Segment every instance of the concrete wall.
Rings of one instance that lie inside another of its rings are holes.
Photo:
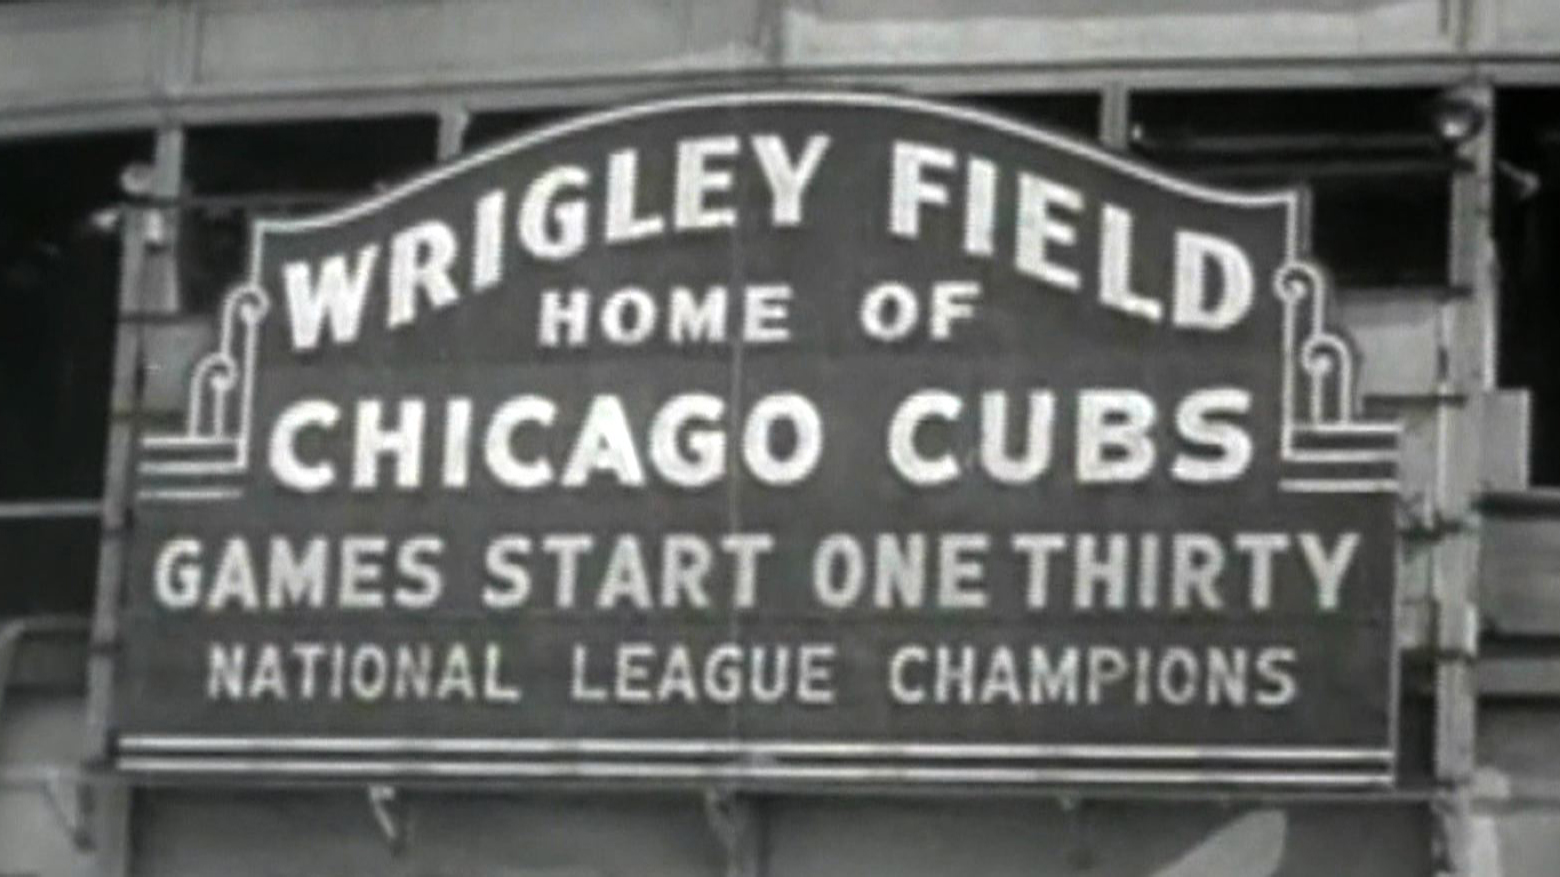
[[[167,0],[37,0],[0,5],[0,109],[37,114],[30,122],[46,130],[65,114],[86,114],[109,124],[145,118],[149,102],[223,115],[235,104],[310,98],[333,98],[335,111],[355,111],[343,98],[371,94],[392,102],[435,89],[481,90],[586,83],[641,83],[645,75],[717,78],[762,71],[965,70],[1016,64],[1057,71],[1083,64],[1108,74],[1112,65],[1195,62],[1210,65],[1200,80],[1220,83],[1219,66],[1234,61],[1305,64],[1543,59],[1560,46],[1560,31],[1549,0],[1194,0],[1169,4],[1152,0],[1054,0],[1042,4],[1005,0],[748,0],[712,4],[695,0],[534,0],[521,4],[496,0]]]
[[[61,796],[57,801],[68,809],[75,804],[74,778],[83,754],[82,718],[84,705],[80,695],[11,695],[5,698],[4,709],[0,713],[0,875],[31,875],[51,877],[96,873],[91,853],[77,848],[68,826],[51,800],[50,776],[59,777],[53,791]]]
[[[925,64],[1101,62],[1215,57],[1220,59],[1321,58],[1455,53],[1458,42],[1458,27],[1443,14],[1441,4],[1424,0],[1277,0],[1192,0],[1170,4],[1148,0],[1055,0],[1041,4],[994,0],[956,3],[940,0],[825,0],[816,4],[797,3],[787,9],[790,56],[797,64]]]

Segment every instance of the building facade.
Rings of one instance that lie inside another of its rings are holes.
[[[1560,23],[1548,0],[1199,0],[1191,3],[884,0],[599,0],[593,3],[327,0],[26,0],[0,4],[0,558],[7,573],[0,608],[0,872],[51,874],[774,874],[853,873],[1546,875],[1560,869],[1560,557],[1560,354],[1546,333],[1559,319]],[[303,216],[389,190],[430,166],[588,112],[671,95],[773,89],[848,89],[928,98],[1086,140],[1184,179],[1245,191],[1297,185],[1309,193],[1309,249],[1332,273],[1338,320],[1354,339],[1364,414],[1402,424],[1397,497],[1397,768],[1391,783],[1362,790],[1038,783],[1015,789],[767,789],[711,782],[626,790],[611,784],[291,781],[212,777],[148,780],[118,771],[112,702],[125,645],[120,615],[130,445],[137,417],[180,410],[193,364],[214,345],[222,297],[244,266],[254,216]]]

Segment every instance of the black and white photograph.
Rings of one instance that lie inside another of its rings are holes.
[[[1560,5],[1535,0],[0,0],[0,877],[1555,877],[1560,865]]]

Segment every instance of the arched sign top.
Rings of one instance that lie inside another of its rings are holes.
[[[191,373],[187,410],[140,435],[125,678],[123,766],[141,772],[260,771],[338,776],[446,771],[486,776],[823,783],[1221,782],[1358,786],[1389,782],[1394,755],[1393,536],[1397,427],[1359,417],[1355,351],[1332,324],[1325,273],[1304,259],[1301,194],[1214,191],[1063,136],[953,104],[854,92],[767,91],[675,98],[586,115],[489,147],[338,212],[255,223],[250,268],[219,313],[219,344]]]
[[[1148,163],[1106,149],[1093,142],[989,110],[903,94],[865,91],[791,90],[737,91],[666,97],[621,107],[585,113],[573,118],[550,123],[481,148],[413,176],[374,196],[332,210],[301,217],[259,219],[255,226],[257,233],[300,231],[348,221],[382,210],[399,200],[468,173],[480,173],[483,167],[519,151],[542,147],[559,138],[682,111],[717,109],[732,111],[776,109],[791,106],[820,106],[847,112],[861,108],[939,118],[996,132],[1048,149],[1057,150],[1189,198],[1237,206],[1283,206],[1296,211],[1303,193],[1294,187],[1257,191],[1221,188],[1169,174]]]
[[[1224,332],[1257,312],[1256,294],[1273,290],[1278,272],[1303,261],[1301,192],[1238,193],[1201,186],[1077,140],[976,110],[901,96],[823,91],[734,93],[672,99],[591,114],[532,132],[424,174],[360,203],[312,217],[260,220],[254,224],[248,284],[260,290],[286,290],[285,314],[300,354],[375,334],[356,321],[361,314],[389,330],[406,329],[424,315],[501,286],[570,278],[572,267],[633,260],[636,253],[677,251],[710,262],[738,263],[781,242],[808,236],[857,244],[859,253],[890,261],[907,245],[1008,270],[1019,280],[1079,298],[1096,297],[1102,306],[1126,317],[1193,331]],[[388,294],[358,306],[359,290],[382,280]],[[1135,290],[1141,282],[1174,288]]]

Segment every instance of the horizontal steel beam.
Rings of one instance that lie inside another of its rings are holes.
[[[13,521],[80,519],[95,519],[100,517],[102,512],[102,500],[94,498],[38,499],[0,501],[0,522]]]
[[[1440,88],[1481,77],[1499,85],[1560,85],[1560,59],[1507,62],[1457,58],[1372,60],[1348,59],[1273,62],[1201,61],[1175,64],[1099,63],[1068,65],[1001,65],[946,68],[883,67],[762,70],[527,81],[510,78],[443,81],[388,81],[351,86],[328,83],[288,82],[242,90],[192,87],[172,95],[157,90],[80,98],[42,95],[0,104],[0,138],[226,123],[406,115],[436,116],[454,104],[475,112],[601,105],[676,91],[788,85],[810,85],[889,89],[940,95],[995,93],[1096,94],[1115,83],[1139,93],[1289,89]]]

